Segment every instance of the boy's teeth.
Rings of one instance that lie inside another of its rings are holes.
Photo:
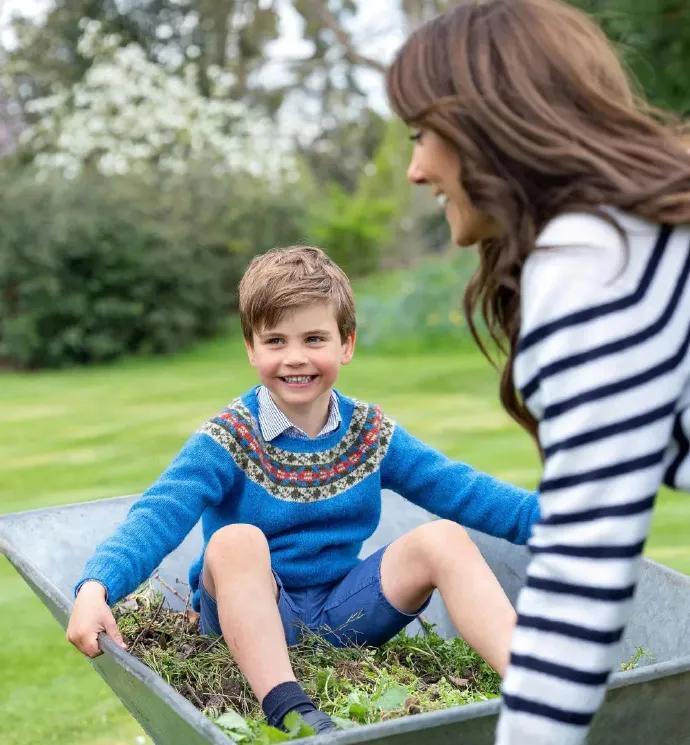
[[[438,194],[436,198],[439,205],[444,208],[446,207],[448,200],[448,196],[445,194],[441,193],[439,194]]]
[[[289,383],[295,383],[300,384],[307,383],[311,381],[313,376],[287,376],[283,379]]]

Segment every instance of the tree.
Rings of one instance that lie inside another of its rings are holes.
[[[306,33],[322,51],[329,42],[328,36],[332,36],[341,50],[341,54],[350,64],[369,67],[381,73],[385,73],[385,64],[381,61],[360,52],[342,22],[342,17],[356,13],[356,4],[351,0],[342,0],[332,7],[327,0],[295,0],[295,7],[302,15],[306,22]]]
[[[443,12],[449,9],[453,3],[449,0],[401,0],[402,9],[407,23],[408,31],[412,30],[426,21]]]
[[[78,54],[91,63],[82,79],[69,88],[58,89],[51,95],[31,101],[27,106],[36,121],[23,137],[39,169],[45,171],[58,170],[68,177],[76,176],[85,168],[93,168],[105,175],[123,175],[132,170],[184,174],[192,163],[206,162],[214,175],[243,172],[276,178],[293,166],[288,147],[281,147],[281,140],[271,120],[249,111],[242,102],[230,100],[226,94],[223,70],[209,66],[207,74],[212,84],[211,97],[203,96],[199,89],[197,66],[189,63],[181,77],[150,61],[141,47],[132,41],[124,47],[118,34],[104,34],[100,21],[84,20],[79,23],[83,33],[77,45]]]
[[[266,63],[265,45],[279,36],[278,17],[275,0],[53,0],[52,6],[44,19],[21,17],[14,19],[13,27],[18,43],[16,48],[8,53],[5,67],[13,81],[17,97],[23,104],[37,97],[47,95],[57,87],[67,87],[81,80],[92,62],[78,51],[79,23],[84,17],[99,21],[105,34],[117,33],[123,45],[133,42],[141,47],[149,60],[162,64],[168,69],[179,72],[192,60],[198,64],[201,92],[209,95],[212,84],[208,77],[208,68],[220,68],[232,76],[231,94],[235,99],[249,96],[275,110],[275,97],[271,94],[260,95],[260,88],[250,82],[251,75]]]
[[[265,45],[279,36],[278,13],[275,0],[144,0],[124,0],[123,11],[144,37],[156,41],[148,46],[153,60],[169,65],[177,63],[178,69],[192,59],[199,65],[201,91],[207,95],[211,87],[207,74],[208,68],[219,68],[232,76],[233,83],[229,92],[234,98],[255,97],[259,88],[250,82],[251,75],[259,71],[266,62]],[[262,102],[271,101],[267,96]]]
[[[690,87],[688,83],[688,71],[690,63],[690,6],[686,0],[594,0],[570,0],[575,4],[597,17],[608,36],[618,44],[624,61],[649,100],[655,105],[673,110],[684,116],[690,115]]]
[[[73,0],[55,0],[45,18],[16,19],[15,25],[18,47],[8,52],[3,66],[8,99],[17,101],[27,123],[35,123],[54,93],[69,97],[69,90],[85,82],[95,60],[79,50],[80,21],[86,17],[99,22],[104,37],[114,34],[123,48],[134,43],[147,60],[181,77],[192,62],[196,69],[196,85],[202,96],[213,97],[218,78],[222,77],[225,95],[258,115],[274,116],[289,95],[299,116],[308,118],[310,126],[299,142],[317,176],[335,180],[347,189],[353,188],[360,170],[376,149],[382,130],[382,118],[372,111],[366,94],[358,82],[358,72],[365,65],[381,74],[383,61],[373,60],[360,53],[345,27],[356,11],[355,0],[293,0],[304,21],[304,36],[314,47],[311,56],[282,66],[287,78],[279,85],[263,82],[260,74],[269,60],[265,46],[279,35],[278,0]]]
[[[140,42],[135,28],[119,10],[115,0],[56,0],[44,20],[25,16],[18,16],[13,19],[12,26],[17,43],[14,49],[5,50],[3,66],[6,87],[22,109],[33,99],[48,95],[58,87],[68,87],[79,81],[90,65],[90,61],[82,56],[77,48],[81,32],[79,23],[82,18],[95,18],[99,20],[104,33],[118,33],[123,42],[134,41]]]

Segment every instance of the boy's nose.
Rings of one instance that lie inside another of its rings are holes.
[[[304,365],[307,361],[305,356],[303,352],[297,348],[293,350],[288,350],[284,361],[287,366],[294,367],[299,367]]]

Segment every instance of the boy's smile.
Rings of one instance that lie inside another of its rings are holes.
[[[282,381],[293,387],[304,387],[315,380],[317,377],[317,375],[303,375],[301,376],[285,376],[281,377]]]
[[[269,391],[275,403],[292,422],[310,436],[315,436],[322,428],[327,418],[331,392],[339,374],[340,366],[349,362],[353,355],[355,339],[354,333],[342,341],[333,306],[329,303],[318,302],[299,307],[285,315],[274,327],[254,332],[251,344],[246,343],[250,363],[257,371],[260,381]]]

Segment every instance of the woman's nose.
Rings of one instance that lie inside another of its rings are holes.
[[[414,156],[413,156],[409,164],[407,171],[407,178],[410,183],[418,185],[428,183],[425,176]]]

